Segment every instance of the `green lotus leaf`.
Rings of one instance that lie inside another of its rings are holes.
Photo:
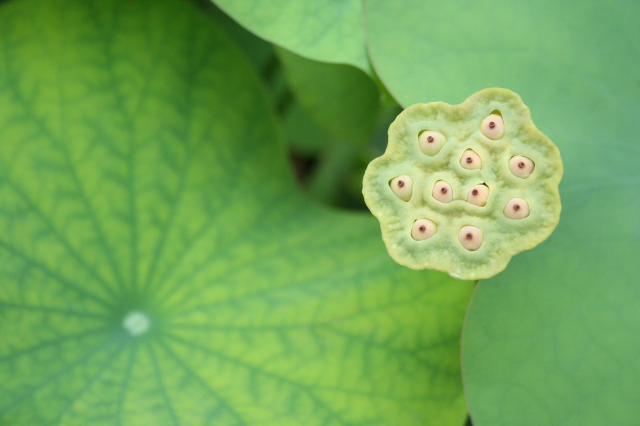
[[[267,40],[305,57],[318,61],[348,64],[358,67],[366,72],[371,72],[365,48],[361,0],[336,1],[332,0],[309,1],[301,0],[273,0],[267,1],[245,0],[213,0],[214,3],[250,31]]]
[[[463,368],[467,398],[474,424],[481,425],[628,425],[637,424],[640,339],[636,336],[640,327],[637,255],[640,251],[640,171],[637,167],[640,99],[637,71],[640,60],[637,19],[640,9],[638,2],[615,1],[606,3],[534,0],[529,2],[426,2],[407,0],[392,3],[370,0],[366,4],[369,47],[374,66],[389,89],[403,104],[430,101],[460,102],[467,94],[485,87],[506,87],[520,94],[532,111],[534,122],[559,147],[565,169],[560,189],[563,213],[557,229],[542,246],[516,256],[505,271],[494,278],[480,282],[467,317],[463,341]]]
[[[360,70],[348,65],[322,63],[309,60],[282,49],[276,49],[277,53],[292,89],[299,101],[305,108],[316,122],[320,126],[342,143],[361,144],[370,137],[380,108],[380,96],[375,84],[371,78]]]
[[[245,55],[247,60],[253,65],[259,74],[268,74],[271,68],[274,53],[273,45],[262,39],[247,31],[228,15],[214,5],[203,0],[207,6],[206,10],[214,20],[217,27],[223,29],[226,34],[230,37],[237,46]]]
[[[292,151],[310,157],[317,155],[328,145],[332,143],[333,139],[310,117],[306,109],[301,106],[300,103],[294,100],[287,108],[282,119],[282,125],[287,138],[288,145]]]
[[[461,424],[466,416],[458,360],[461,320],[472,289],[439,273],[411,271],[392,264],[376,235],[376,222],[366,215],[332,212],[300,196],[290,175],[267,97],[250,65],[214,25],[184,1],[27,0],[8,2],[0,7],[0,388],[0,423],[9,425],[176,424],[344,424],[348,423]]]

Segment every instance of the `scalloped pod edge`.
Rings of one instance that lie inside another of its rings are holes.
[[[475,280],[489,278],[504,270],[512,257],[519,252],[533,248],[549,237],[558,224],[561,210],[558,187],[563,171],[559,150],[532,122],[530,111],[518,95],[507,89],[489,88],[475,93],[459,106],[436,102],[410,106],[400,113],[388,129],[389,141],[385,153],[371,162],[364,173],[363,196],[367,206],[380,223],[383,240],[391,257],[398,263],[413,269],[432,269],[446,272],[455,278]]]

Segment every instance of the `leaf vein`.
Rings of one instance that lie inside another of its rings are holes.
[[[254,365],[233,358],[195,343],[186,341],[174,335],[167,333],[166,337],[189,348],[196,349],[206,354],[213,356],[231,364],[239,366],[249,371],[272,379],[278,382],[286,384],[305,393],[317,406],[326,411],[329,416],[326,420],[328,424],[330,420],[334,420],[344,424],[349,424],[343,419],[317,395],[313,391],[310,387],[302,383],[297,382],[288,378],[266,370]]]
[[[82,203],[87,212],[93,226],[101,243],[115,275],[119,278],[119,271],[112,255],[112,251],[108,245],[102,227],[99,225],[95,211],[90,203],[78,177],[77,171],[69,155],[68,150],[64,148],[64,144],[57,138],[51,130],[35,112],[30,105],[30,101],[23,96],[19,89],[19,85],[13,83],[9,88],[14,98],[21,106],[27,118],[37,126],[42,134],[55,146],[62,155],[69,171],[69,175],[76,189]],[[10,67],[11,62],[7,48],[8,43],[2,43],[4,60],[7,66],[7,74],[15,74]],[[70,246],[67,241],[56,231],[56,233],[66,246]],[[93,274],[97,277],[100,275],[94,269]],[[105,283],[104,279],[100,276],[100,282]],[[72,254],[79,258],[78,254],[72,251]],[[83,260],[81,264],[86,265],[86,261]],[[39,215],[44,215],[38,210]],[[44,221],[49,225],[48,220]]]
[[[112,344],[115,339],[118,335],[112,336],[94,347],[90,350],[61,369],[48,376],[41,382],[27,390],[11,401],[0,407],[0,412],[5,411],[14,406],[20,403],[25,399],[32,395],[66,374],[71,372],[79,366],[84,364],[104,348],[107,343]]]
[[[153,366],[154,370],[154,374],[156,378],[160,392],[166,405],[172,420],[175,425],[179,425],[180,423],[178,419],[177,414],[166,391],[166,387],[162,378],[162,374],[158,360],[155,351],[151,345],[149,345],[148,349]]]
[[[134,342],[131,348],[130,354],[124,374],[117,400],[116,415],[116,420],[118,424],[122,424],[122,410],[126,392],[131,376],[132,369],[136,353],[137,348],[137,344]]]
[[[10,254],[21,259],[29,265],[40,270],[55,280],[64,287],[74,291],[79,294],[89,299],[93,300],[107,309],[111,309],[113,306],[109,301],[92,293],[87,291],[86,289],[54,272],[47,266],[41,263],[3,241],[0,239],[0,248],[3,249]]]
[[[160,340],[159,344],[169,356],[171,356],[178,365],[191,377],[204,388],[207,392],[213,396],[215,400],[231,414],[239,424],[245,425],[248,423],[243,420],[237,411],[233,409],[225,399],[221,397],[219,393],[210,386],[210,384],[190,368],[186,364],[185,360],[175,353],[164,341]]]
[[[124,342],[119,345],[114,350],[107,358],[105,362],[100,367],[97,373],[92,376],[87,382],[69,401],[51,422],[51,424],[57,424],[72,407],[75,402],[87,391],[88,391],[98,378],[102,376],[107,369],[113,364],[118,357],[120,353],[124,348]]]

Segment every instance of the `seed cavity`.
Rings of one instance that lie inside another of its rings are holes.
[[[460,163],[463,168],[471,170],[474,169],[479,169],[482,165],[482,161],[480,157],[476,152],[471,149],[466,149],[463,153],[460,160]]]
[[[428,219],[419,219],[414,222],[412,227],[411,234],[412,238],[417,241],[422,241],[431,238],[436,233],[437,229],[437,225],[432,221]]]
[[[413,181],[411,177],[407,175],[402,175],[392,179],[389,183],[390,187],[396,196],[397,196],[404,201],[407,202],[409,201],[412,195]]]
[[[430,156],[436,155],[440,151],[444,145],[446,141],[446,137],[442,134],[436,131],[425,130],[420,133],[418,139],[420,148],[423,153]]]
[[[483,240],[483,234],[480,228],[468,225],[461,228],[459,232],[459,241],[464,248],[471,251],[477,250],[482,244]]]
[[[440,202],[445,203],[450,202],[453,198],[453,191],[451,185],[444,181],[439,179],[434,185],[432,193],[434,199]]]
[[[492,113],[484,119],[481,125],[481,130],[484,135],[488,138],[494,140],[500,139],[504,134],[504,122],[502,116],[498,114]]]
[[[511,158],[509,162],[509,166],[512,174],[518,177],[525,179],[529,177],[532,173],[535,167],[534,162],[530,158],[523,156],[518,155]]]
[[[530,212],[529,206],[526,200],[519,198],[512,198],[507,204],[504,209],[504,215],[512,219],[522,219],[528,217]]]
[[[489,187],[485,184],[480,184],[472,187],[469,191],[467,197],[467,202],[481,207],[486,205],[489,195]]]

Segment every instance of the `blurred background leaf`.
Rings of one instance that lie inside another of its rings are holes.
[[[307,125],[298,112],[294,119],[298,121],[298,127],[286,129],[295,131],[288,140],[292,141],[292,150],[304,152],[313,143],[316,148],[317,168],[308,181],[308,192],[315,198],[327,204],[350,206],[347,199],[359,200],[363,170],[358,162],[358,157],[365,153],[369,154],[368,146],[377,121],[382,111],[381,97],[375,84],[369,76],[360,70],[348,65],[330,64],[309,60],[280,48],[276,51],[294,97],[315,123],[316,126],[302,127]],[[325,139],[318,144],[318,136],[310,134],[317,128],[322,129],[321,135],[325,135]],[[358,183],[355,193],[349,186],[349,181],[352,176]],[[292,119],[286,119],[286,124],[293,124]],[[316,142],[307,142],[307,137]]]
[[[361,144],[370,137],[380,106],[380,96],[374,83],[367,74],[351,66],[330,64],[309,60],[280,48],[275,50],[283,66],[285,74],[293,92],[319,126],[325,129],[335,138],[354,145]]]
[[[370,70],[365,48],[361,0],[320,0],[311,2],[303,0],[271,0],[267,2],[254,0],[213,0],[215,4],[227,13],[243,26],[260,37],[308,58],[325,62],[351,64],[367,72]]]
[[[542,0],[528,2],[478,1],[429,2],[406,0],[392,3],[376,0],[366,2],[368,39],[373,65],[392,94],[404,105],[430,101],[462,102],[469,94],[486,87],[506,87],[519,93],[531,110],[535,124],[559,146],[566,170],[560,189],[564,207],[559,227],[549,240],[533,250],[516,256],[504,273],[479,284],[466,321],[463,356],[465,387],[475,425],[608,424],[638,424],[640,394],[635,389],[640,378],[640,317],[636,303],[640,298],[637,263],[640,246],[640,195],[639,143],[640,83],[638,76],[640,31],[636,21],[640,11],[638,2],[554,2]]]

